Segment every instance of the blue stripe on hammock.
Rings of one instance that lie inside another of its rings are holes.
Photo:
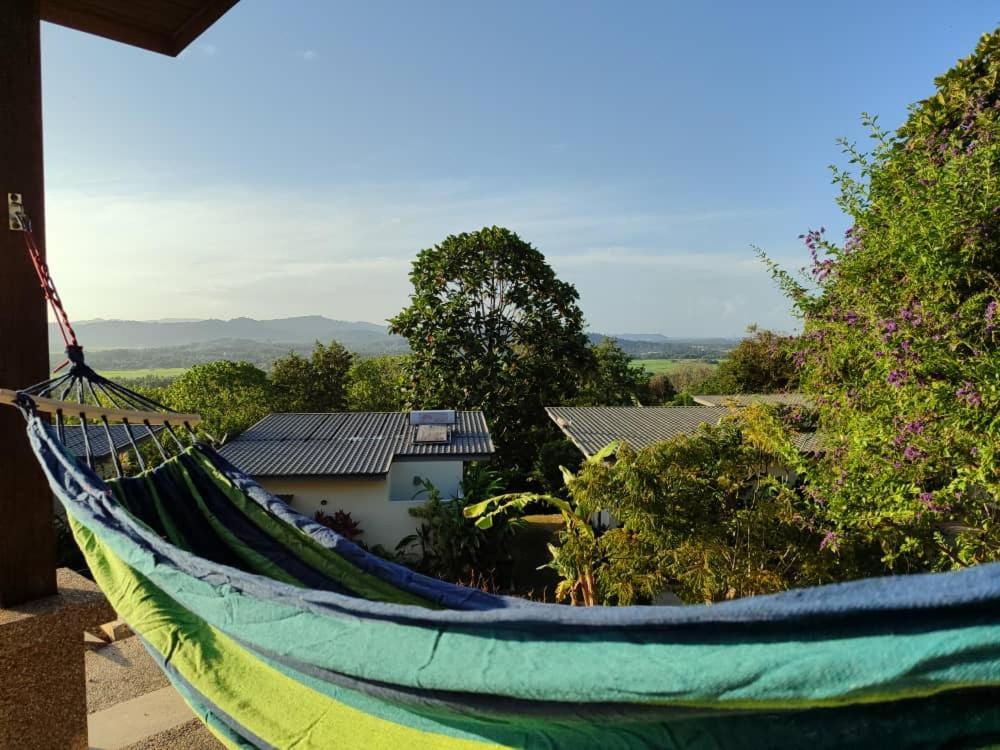
[[[191,478],[209,511],[241,541],[276,564],[287,573],[309,588],[333,591],[344,594],[351,594],[344,586],[308,565],[258,526],[228,500],[214,482],[203,474],[196,461],[183,454],[179,459]],[[190,503],[189,492],[171,500],[178,505],[185,504],[185,495]]]

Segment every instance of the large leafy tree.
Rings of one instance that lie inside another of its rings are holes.
[[[221,360],[192,367],[162,391],[165,404],[178,411],[200,413],[203,418],[202,429],[214,438],[221,440],[227,436],[231,438],[261,419],[271,411],[272,389],[266,373],[248,362]]]
[[[822,228],[802,236],[812,256],[812,284],[803,283],[782,272],[777,273],[806,321],[799,360],[805,390],[815,395],[828,448],[812,479],[812,494],[829,518],[834,543],[870,542],[881,547],[884,563],[897,570],[944,569],[995,559],[1000,555],[1000,246],[1000,31],[984,36],[973,54],[937,80],[936,93],[912,107],[908,121],[895,133],[885,132],[869,117],[875,147],[869,155],[844,142],[853,169],[835,171],[840,207],[854,220],[842,243],[833,243]]]
[[[551,434],[543,406],[561,403],[575,394],[580,375],[591,361],[574,286],[558,279],[540,252],[505,228],[492,227],[448,237],[438,245],[420,252],[409,275],[414,288],[409,306],[390,321],[392,332],[406,337],[413,353],[407,369],[412,403],[421,408],[482,408],[487,415],[498,450],[498,462],[505,466],[529,467],[538,441]]]
[[[354,356],[338,342],[332,341],[328,346],[316,341],[311,357],[305,358],[293,352],[274,361],[270,375],[275,394],[275,407],[277,411],[296,412],[325,412],[342,411],[346,408],[348,375]]]

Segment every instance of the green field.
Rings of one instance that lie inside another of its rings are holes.
[[[688,365],[694,365],[707,366],[715,368],[717,364],[701,360],[689,359],[637,359],[632,362],[642,367],[652,375],[661,374],[671,374]]]
[[[180,377],[188,368],[178,367],[176,368],[162,368],[119,370],[101,370],[100,374],[112,380],[134,380],[148,378],[155,378],[160,379]]]

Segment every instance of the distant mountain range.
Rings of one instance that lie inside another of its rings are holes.
[[[258,320],[250,318],[191,320],[177,319],[145,321],[111,320],[96,319],[74,324],[78,337],[87,349],[128,348],[155,348],[205,343],[224,340],[240,340],[280,344],[312,343],[317,340],[327,342],[335,338],[350,349],[366,350],[371,347],[382,349],[405,348],[405,341],[398,337],[389,336],[385,326],[364,322],[339,321],[320,316],[302,316],[272,320]],[[50,350],[61,350],[61,339],[57,328],[50,324],[49,331]]]
[[[219,359],[243,359],[262,366],[291,351],[308,352],[316,341],[325,342],[336,340],[352,351],[361,355],[398,354],[408,351],[406,339],[388,334],[386,326],[367,322],[334,320],[321,316],[302,316],[282,319],[260,320],[249,318],[195,320],[181,319],[138,321],[96,319],[76,323],[75,328],[91,364],[99,369],[114,370],[185,367]],[[626,334],[614,337],[625,352],[636,358],[676,358],[713,360],[722,357],[736,343],[736,339],[695,339],[671,338],[657,334]],[[57,328],[49,325],[49,346],[54,364],[62,360],[62,341]],[[592,332],[589,337],[595,344],[608,336]]]

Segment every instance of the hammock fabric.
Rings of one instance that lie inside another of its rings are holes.
[[[446,584],[382,560],[291,510],[207,447],[198,444],[142,476],[105,483],[73,458],[40,416],[29,417],[28,435],[99,585],[201,719],[229,747],[326,748],[550,748],[983,747],[1000,741],[1000,564],[951,573],[868,580],[705,606],[590,608],[537,604]]]

